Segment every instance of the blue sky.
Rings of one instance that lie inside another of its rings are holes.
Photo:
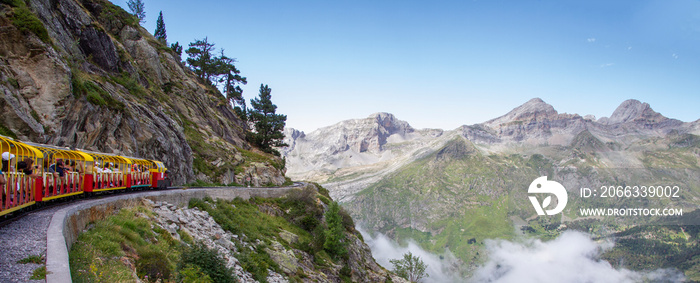
[[[500,116],[532,98],[540,97],[560,112],[609,116],[622,101],[632,98],[649,103],[653,109],[669,117],[688,122],[700,119],[700,0],[644,1],[341,1],[213,1],[145,0],[147,18],[144,27],[153,34],[159,10],[163,11],[169,43],[177,41],[184,45],[206,36],[229,56],[238,59],[237,66],[250,83],[243,88],[246,99],[255,97],[261,82],[272,87],[272,98],[280,113],[288,115],[288,126],[308,131],[346,119],[365,117],[374,112],[390,112],[415,127],[453,129],[461,125],[479,123]],[[114,3],[126,8],[126,0],[115,0]]]

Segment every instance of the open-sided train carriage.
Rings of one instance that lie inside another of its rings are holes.
[[[95,192],[111,190],[118,190],[128,188],[167,188],[169,181],[165,172],[167,170],[160,161],[148,160],[146,159],[85,151],[89,155],[95,160],[92,178],[93,181],[91,190],[86,190],[86,192]]]
[[[152,164],[148,160],[136,158],[128,157],[133,162],[132,169],[132,173],[130,177],[130,184],[132,188],[144,188],[153,187],[151,181],[150,172]]]
[[[85,177],[91,170],[93,158],[85,153],[67,148],[29,142],[24,143],[36,149],[42,153],[44,157],[42,165],[43,169],[40,179],[42,185],[36,196],[36,201],[45,201],[82,194],[86,188]],[[61,169],[58,163],[62,163],[65,169]]]
[[[130,159],[115,155],[81,150],[81,151],[90,156],[91,156],[94,161],[92,165],[92,170],[91,174],[86,174],[87,184],[88,184],[85,189],[86,192],[95,192],[126,189],[128,187],[127,180],[130,170],[131,163]]]
[[[23,143],[15,141],[4,136],[0,136],[0,151],[3,157],[2,166],[2,173],[6,182],[1,188],[0,216],[13,212],[32,205],[37,201],[37,193],[40,192],[42,184],[34,179],[27,176],[22,172],[17,169],[18,163],[28,158],[35,161],[34,165],[43,163],[43,154],[34,148]],[[41,170],[44,168],[34,169]]]

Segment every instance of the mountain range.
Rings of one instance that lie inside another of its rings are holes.
[[[334,197],[344,201],[352,199],[354,194],[404,165],[438,150],[455,137],[463,137],[484,153],[537,153],[550,146],[584,146],[572,143],[583,142],[578,136],[583,135],[595,141],[602,153],[600,161],[610,167],[640,167],[643,163],[624,149],[642,140],[665,137],[669,135],[700,134],[700,120],[684,122],[666,117],[652,109],[649,104],[631,99],[623,102],[610,116],[597,119],[593,117],[558,112],[550,105],[537,97],[501,116],[482,123],[462,126],[452,130],[430,129],[415,129],[390,113],[375,113],[366,118],[342,121],[333,125],[321,128],[307,134],[292,128],[285,129],[286,143],[290,145],[281,150],[287,161],[287,175],[294,179],[312,180],[324,184]]]
[[[482,123],[462,126],[452,130],[417,129],[387,113],[372,114],[368,118],[343,121],[307,134],[287,128],[287,147],[282,151],[287,160],[288,176],[322,183],[362,227],[370,232],[380,232],[400,242],[415,241],[424,249],[448,258],[457,257],[461,276],[469,276],[484,259],[485,242],[489,239],[512,239],[522,234],[546,240],[554,238],[565,229],[576,229],[601,238],[615,232],[621,244],[602,255],[615,264],[634,263],[633,269],[678,267],[693,280],[700,280],[700,261],[679,262],[679,258],[693,258],[700,244],[694,237],[695,226],[676,226],[653,230],[633,228],[649,219],[591,217],[579,216],[579,209],[594,207],[678,207],[689,213],[700,207],[700,121],[686,122],[668,118],[654,111],[649,104],[634,100],[626,100],[608,117],[598,119],[560,112],[536,97],[502,116]],[[568,190],[568,204],[563,212],[553,217],[538,216],[528,200],[528,185],[540,175],[559,182]],[[679,198],[579,198],[579,188],[599,188],[611,185],[678,185],[682,192]],[[679,243],[678,234],[687,236]]]

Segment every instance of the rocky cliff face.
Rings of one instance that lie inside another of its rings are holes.
[[[249,154],[235,154],[252,148],[245,140],[245,126],[236,116],[218,91],[197,79],[171,50],[159,42],[138,24],[138,20],[120,8],[105,0],[33,0],[29,1],[10,1],[12,5],[0,4],[0,106],[4,114],[0,120],[4,134],[32,141],[160,160],[164,161],[175,184],[189,183],[197,179],[207,182],[231,183],[241,179],[235,176],[236,172],[246,171],[255,177],[259,170],[274,177],[265,179],[274,184],[284,182],[284,174],[281,166],[259,166],[254,170],[250,169]],[[265,164],[281,163],[280,159],[253,152],[267,160]],[[30,20],[34,25],[18,24],[17,17]],[[41,37],[43,28],[46,35]]]

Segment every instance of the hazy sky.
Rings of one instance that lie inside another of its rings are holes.
[[[417,128],[435,128],[452,129],[464,124],[480,123],[503,114],[534,97],[540,97],[560,112],[609,116],[622,101],[631,98],[650,103],[653,109],[669,117],[687,121],[700,119],[700,0],[564,1],[252,1],[214,1],[144,0],[147,14],[146,29],[153,34],[159,10],[163,11],[169,43],[177,41],[184,45],[206,36],[229,56],[239,59],[237,65],[249,82],[244,88],[244,96],[249,99],[256,96],[261,82],[272,87],[272,98],[280,113],[288,115],[288,126],[308,131],[349,118],[363,118],[374,112],[390,112]],[[126,8],[126,0],[115,0],[116,4]]]

